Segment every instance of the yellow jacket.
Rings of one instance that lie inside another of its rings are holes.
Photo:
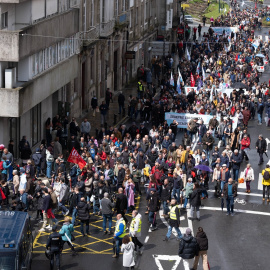
[[[270,179],[266,180],[263,178],[262,183],[264,185],[269,186],[270,184]],[[266,169],[262,171],[262,176],[264,176],[264,172],[267,171],[270,173],[270,168],[266,168]]]
[[[187,152],[185,149],[182,153],[181,160],[180,161],[182,164],[185,163],[185,157]],[[193,154],[193,152],[191,149],[189,153],[192,154]]]

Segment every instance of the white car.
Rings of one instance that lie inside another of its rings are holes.
[[[191,15],[185,15],[184,17],[184,21],[186,21],[188,23],[193,23],[193,19]]]

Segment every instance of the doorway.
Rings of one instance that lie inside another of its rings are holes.
[[[117,91],[118,89],[118,51],[117,49],[114,53],[114,91]]]

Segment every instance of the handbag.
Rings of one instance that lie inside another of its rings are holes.
[[[90,199],[90,202],[94,202],[95,198],[95,195],[92,195]]]

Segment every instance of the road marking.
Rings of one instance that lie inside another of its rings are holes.
[[[261,173],[259,174],[258,183],[258,190],[263,190],[263,186],[262,183],[263,177]]]
[[[145,241],[144,239],[144,244],[146,244],[148,242],[149,238],[149,236],[146,236]]]
[[[239,195],[253,196],[262,197],[262,194],[252,193],[238,192],[236,193]],[[208,192],[213,193],[216,191],[214,190],[208,190]]]
[[[247,210],[238,209],[234,209],[235,212],[237,212],[251,214],[259,215],[270,216],[270,213],[266,212],[257,211]],[[204,210],[220,211],[221,211],[223,210],[219,207],[204,207],[206,206],[202,207],[199,209]]]
[[[193,145],[192,149],[193,153],[195,149],[199,140],[199,135],[198,137],[195,141],[194,145]],[[195,136],[197,136],[196,134]]]
[[[181,257],[180,257],[176,255],[173,256],[169,255],[153,255],[153,257],[155,260],[155,262],[159,270],[164,270],[164,269],[161,264],[160,260],[172,261],[176,261],[175,262],[171,270],[176,270],[181,261]]]

